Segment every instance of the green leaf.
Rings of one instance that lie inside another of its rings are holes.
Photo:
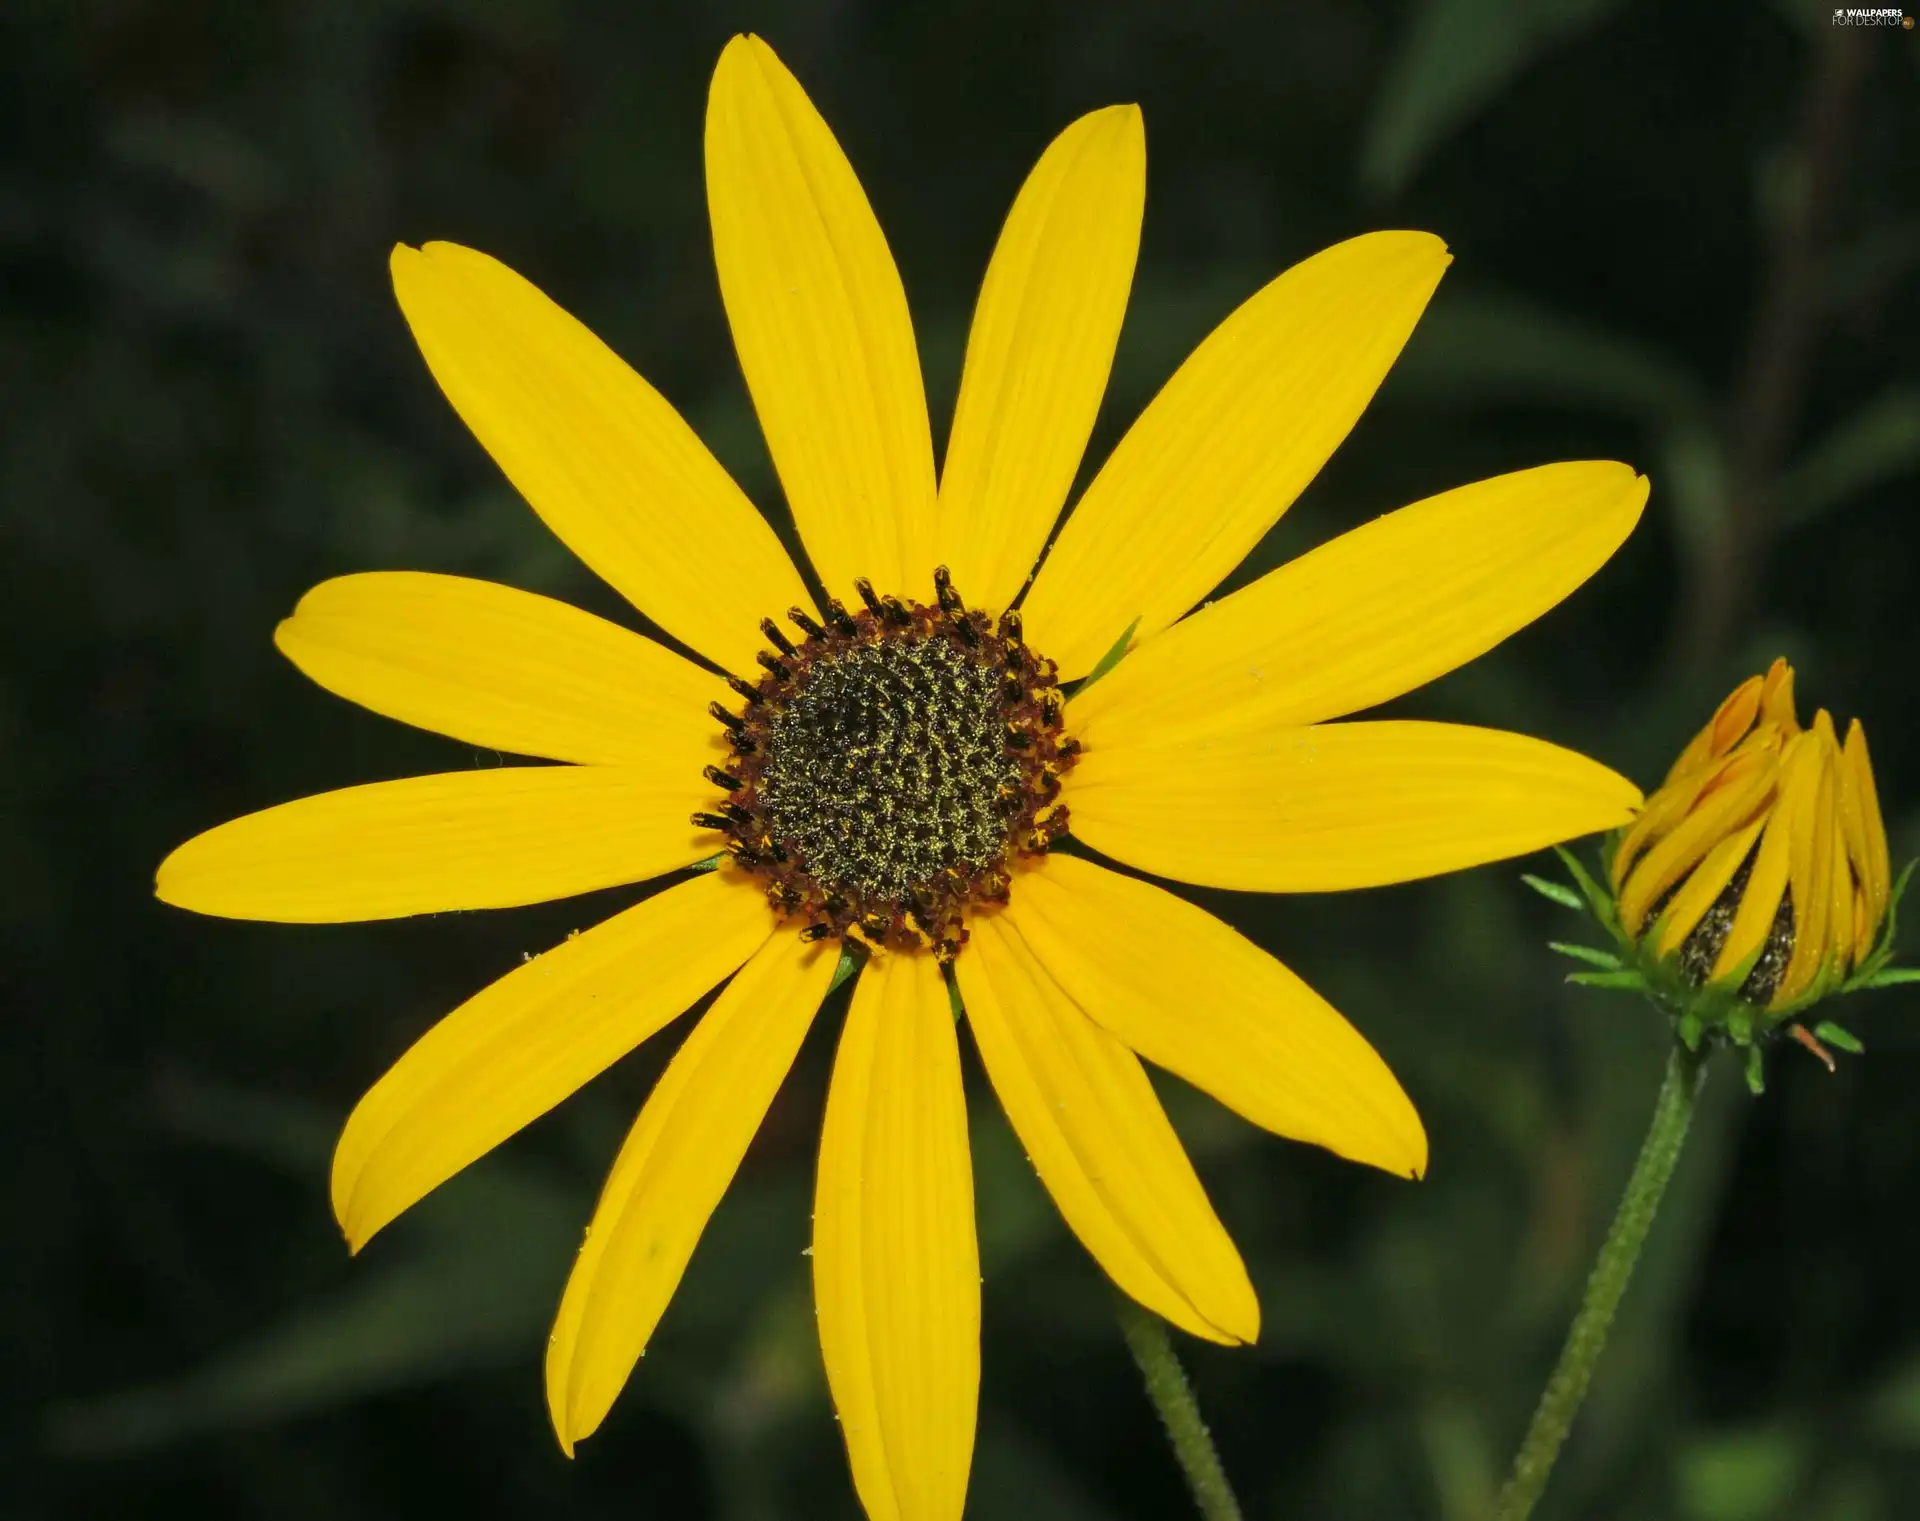
[[[1404,29],[1404,42],[1385,73],[1364,141],[1359,172],[1362,185],[1377,195],[1400,191],[1432,150],[1493,100],[1508,81],[1547,52],[1617,9],[1620,0],[1425,0]]]
[[[1131,641],[1141,619],[1136,617],[1110,648],[1103,655],[1076,689],[1074,695],[1079,696],[1114,668],[1128,652]]]
[[[1542,896],[1559,905],[1577,911],[1584,910],[1585,904],[1578,894],[1564,885],[1532,874],[1522,873],[1521,879]]]
[[[1851,498],[1920,466],[1920,390],[1902,387],[1888,391],[1841,423],[1786,472],[1777,488],[1781,525],[1792,528],[1815,520]]]
[[[1607,951],[1574,943],[1548,942],[1549,948],[1565,956],[1609,970],[1618,970],[1623,966],[1619,957]]]
[[[1864,1054],[1864,1046],[1850,1031],[1831,1021],[1822,1021],[1813,1028],[1815,1038],[1835,1048],[1853,1055]]]
[[[1567,974],[1566,982],[1598,988],[1613,989],[1647,990],[1648,985],[1642,973],[1632,968],[1613,971],[1577,972]]]
[[[1748,1046],[1745,1067],[1745,1079],[1750,1092],[1757,1097],[1765,1093],[1764,1056],[1760,1045]]]

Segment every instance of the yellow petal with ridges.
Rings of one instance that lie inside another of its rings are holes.
[[[984,1066],[1026,1152],[1070,1227],[1118,1286],[1148,1308],[1198,1337],[1229,1344],[1254,1341],[1259,1330],[1259,1306],[1238,1253],[1217,1217],[1147,1077],[1134,1054],[1069,1000],[1001,915],[975,918],[970,941],[954,967]]]
[[[1206,911],[1164,890],[1078,858],[1052,853],[1017,878],[1005,916],[1049,974],[1082,1010],[1141,1056],[1190,1082],[1259,1126],[1400,1175],[1418,1178],[1427,1166],[1427,1140],[1417,1113],[1385,1063],[1343,1017],[1272,956]]]
[[[1418,232],[1378,232],[1348,240],[1293,266],[1244,303],[1193,352],[1123,438],[1061,530],[1023,607],[1032,643],[1058,662],[1062,679],[1083,677],[1133,623],[1137,645],[1168,627],[1223,580],[1286,510],[1349,432],[1401,350],[1451,258],[1438,238]]]
[[[1760,706],[1761,716],[1779,727],[1789,737],[1802,731],[1797,719],[1793,670],[1783,658],[1776,658],[1764,678]]]
[[[773,933],[773,918],[758,887],[725,868],[676,885],[524,962],[442,1019],[414,1044],[356,1105],[334,1154],[331,1195],[337,1220],[355,1251],[403,1210],[558,1103],[672,1020],[751,957]]]
[[[1115,106],[1081,117],[1054,140],[1026,180],[1000,235],[975,310],[952,432],[941,473],[933,559],[948,566],[967,603],[997,614],[1010,603],[1027,578],[1070,489],[1104,394],[1135,265],[1145,195],[1145,144],[1140,112],[1136,106]]]
[[[614,1163],[567,1285],[546,1356],[547,1399],[554,1427],[565,1452],[599,1427],[650,1340],[701,1235],[798,1053],[838,962],[838,946],[806,945],[793,933],[776,933],[738,972],[696,1026],[658,1081]]]
[[[880,590],[932,601],[931,550],[935,488],[929,427],[918,357],[905,294],[881,228],[843,151],[797,81],[763,40],[745,35],[727,44],[712,80],[705,133],[707,191],[718,275],[735,347],[797,527],[828,595],[851,600],[855,577],[869,576]]]
[[[1696,735],[1670,769],[1664,785],[1669,785],[1728,752],[1749,730],[1759,712],[1763,682],[1760,676],[1749,678],[1723,701],[1712,720]]]
[[[823,1129],[816,1193],[812,1266],[822,1352],[858,1494],[871,1521],[959,1521],[965,1498],[978,1406],[980,1283],[964,1097],[954,1023],[939,967],[930,955],[876,954],[860,978],[835,1059]]]
[[[1315,723],[1382,703],[1474,659],[1563,600],[1612,556],[1639,519],[1649,486],[1627,466],[1606,461],[1546,466],[1489,479],[1433,497],[1356,528],[1199,611],[1136,650],[1070,706],[1073,731],[1091,748],[1115,748],[1266,725]]]
[[[1856,872],[1863,884],[1870,921],[1876,929],[1884,916],[1891,890],[1891,870],[1888,844],[1863,727],[1857,719],[1850,723],[1842,753],[1841,771],[1844,814],[1855,821],[1849,824],[1849,848],[1854,854]]]
[[[691,776],[712,759],[718,730],[706,710],[710,701],[733,700],[723,681],[654,641],[559,601],[482,580],[417,572],[377,572],[337,577],[310,590],[274,632],[279,649],[317,684],[372,711],[486,748],[585,764],[648,764],[664,758]]]
[[[731,671],[749,672],[762,642],[756,624],[762,616],[808,600],[804,585],[770,527],[675,410],[589,330],[514,271],[486,255],[451,243],[394,248],[390,269],[402,310],[438,383],[469,428],[542,519],[584,562],[669,633]]]
[[[1787,741],[1778,763],[1777,794],[1768,814],[1753,868],[1709,981],[1728,986],[1741,967],[1761,951],[1770,937],[1778,910],[1789,884],[1793,836],[1801,813],[1811,804],[1812,792],[1817,785],[1817,769],[1808,748],[1810,736],[1798,733]],[[1781,1001],[1777,985],[1772,1002]]]
[[[229,821],[192,839],[171,853],[158,870],[155,893],[164,901],[205,915],[284,922],[331,923],[384,919],[424,913],[518,906],[649,879],[717,853],[721,837],[692,827],[688,815],[711,795],[712,787],[678,767],[642,767],[515,767],[423,776],[318,794]]]
[[[1114,749],[1088,748],[1067,779],[1065,796],[1076,838],[1138,869],[1202,885],[1268,892],[1334,891],[1405,881],[1532,852],[1550,844],[1624,824],[1641,798],[1634,784],[1577,752],[1505,731],[1424,722],[1380,721],[1252,730],[1162,746],[1132,743]]]
[[[1856,893],[1855,879],[1851,870],[1844,837],[1844,823],[1839,800],[1841,781],[1836,768],[1832,783],[1832,859],[1830,872],[1827,928],[1828,958],[1834,970],[1844,974],[1855,962],[1854,946],[1856,935],[1854,904]],[[1834,749],[1837,761],[1838,745]]]
[[[1646,851],[1627,878],[1618,901],[1621,922],[1629,934],[1638,935],[1653,904],[1693,869],[1728,832],[1743,827],[1767,808],[1781,773],[1771,751],[1751,750],[1737,753],[1703,792],[1686,818]]]
[[[1778,1001],[1787,1002],[1809,989],[1830,960],[1834,947],[1830,933],[1835,857],[1845,850],[1838,826],[1835,769],[1839,754],[1828,712],[1820,708],[1809,732],[1815,777],[1811,797],[1802,800],[1790,839],[1789,868],[1794,910],[1794,947],[1780,984]]]
[[[1655,954],[1663,958],[1678,950],[1727,887],[1759,837],[1766,820],[1760,818],[1716,844],[1689,875],[1655,922],[1658,933],[1655,943]]]
[[[1694,772],[1668,781],[1647,800],[1613,851],[1609,864],[1611,883],[1616,896],[1645,848],[1655,840],[1662,837],[1682,820],[1698,798],[1733,761],[1725,757],[1706,763]]]

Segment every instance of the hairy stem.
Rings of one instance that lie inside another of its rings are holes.
[[[1549,1378],[1495,1510],[1496,1521],[1525,1521],[1538,1501],[1586,1393],[1612,1323],[1682,1149],[1704,1075],[1705,1055],[1674,1045],[1645,1140],[1597,1259],[1559,1358]]]
[[[1142,1374],[1148,1394],[1157,1411],[1199,1511],[1206,1521],[1241,1521],[1242,1514],[1162,1320],[1123,1295],[1118,1297],[1117,1314],[1129,1349]]]

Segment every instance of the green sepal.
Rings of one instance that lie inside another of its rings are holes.
[[[1901,900],[1920,861],[1917,857],[1904,867],[1891,891],[1885,920],[1874,949],[1855,970],[1846,985],[1846,991],[1884,985],[1878,978],[1893,957],[1897,930],[1897,915]],[[1909,978],[1894,978],[1895,982],[1913,980]]]
[[[1920,968],[1888,967],[1877,971],[1856,986],[1863,988],[1875,988],[1920,982]]]
[[[1574,854],[1563,846],[1556,846],[1555,851],[1577,884],[1587,903],[1596,914],[1606,917],[1611,915],[1611,899],[1602,891],[1597,882]]]
[[[1574,972],[1567,975],[1565,982],[1592,987],[1641,991],[1649,991],[1648,984],[1643,974],[1635,969],[1623,968],[1618,970],[1585,972]]]
[[[1567,957],[1609,970],[1619,970],[1623,965],[1621,959],[1611,952],[1575,943],[1548,942],[1549,948]]]
[[[726,852],[721,852],[691,864],[685,869],[695,872],[711,872],[717,869],[726,858]]]
[[[1114,668],[1128,652],[1133,636],[1141,620],[1137,616],[1127,627],[1116,642],[1102,656],[1076,689],[1073,696],[1079,696]]]
[[[964,1005],[955,974],[950,966],[945,969],[945,981],[949,995],[950,1007],[954,1021],[957,1025],[964,1017],[965,1012]]]
[[[1587,907],[1580,895],[1562,884],[1523,872],[1520,879],[1545,898],[1561,906],[1577,911],[1581,911]]]
[[[1855,1055],[1864,1054],[1864,1046],[1850,1031],[1831,1021],[1823,1021],[1815,1026],[1812,1033],[1816,1039],[1839,1050]]]
[[[839,960],[826,991],[831,994],[856,974],[860,968],[861,959],[847,943],[843,941]]]
[[[1704,1033],[1704,1024],[1698,1012],[1691,1008],[1683,1010],[1677,1022],[1677,1034],[1689,1052],[1699,1052]]]
[[[1748,1046],[1745,1067],[1745,1079],[1750,1092],[1757,1097],[1765,1093],[1764,1057],[1761,1046]]]

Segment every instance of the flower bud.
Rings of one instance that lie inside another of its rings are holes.
[[[1682,754],[1613,853],[1610,871],[1621,929],[1648,959],[1678,973],[1684,984],[1731,992],[1746,1004],[1777,1016],[1825,994],[1872,954],[1891,892],[1889,856],[1863,729],[1855,720],[1841,745],[1825,709],[1804,729],[1795,712],[1792,668],[1778,659],[1765,677],[1752,677],[1731,694]]]

